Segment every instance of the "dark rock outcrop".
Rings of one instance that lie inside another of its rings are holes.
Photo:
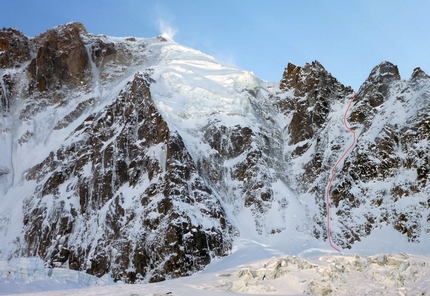
[[[29,66],[28,71],[31,81],[30,90],[44,91],[60,89],[64,86],[72,87],[76,87],[87,81],[88,77],[85,72],[90,68],[88,53],[82,39],[82,35],[87,33],[83,25],[79,23],[69,23],[50,30],[36,37],[34,41],[37,47],[37,54]]]
[[[31,48],[29,38],[19,31],[15,29],[4,29],[0,30],[0,68],[12,68],[21,66],[25,62],[30,60],[31,56]]]
[[[275,103],[279,108],[280,111],[291,116],[291,121],[288,127],[289,141],[289,145],[295,145],[299,143],[313,138],[316,133],[320,130],[327,121],[327,118],[330,112],[330,105],[335,101],[337,101],[352,93],[352,89],[346,87],[340,83],[326,71],[319,62],[315,61],[311,64],[306,64],[304,67],[296,66],[290,63],[285,70],[280,84],[280,88],[283,92],[291,94],[281,100],[279,100]],[[306,149],[303,144],[298,146],[295,153],[300,156]]]

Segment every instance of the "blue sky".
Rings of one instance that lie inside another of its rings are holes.
[[[90,33],[120,36],[153,37],[162,33],[174,33],[173,39],[180,44],[192,47],[222,60],[254,72],[258,77],[271,81],[279,81],[288,62],[300,65],[317,60],[341,82],[357,90],[367,77],[373,67],[383,61],[388,60],[399,66],[402,78],[408,79],[415,67],[419,66],[430,75],[430,1],[422,0],[407,1],[393,0],[303,0],[299,1],[279,0],[256,1],[252,0],[186,0],[182,1],[176,0],[75,0],[71,1],[55,0],[1,0],[0,5],[0,27],[15,27],[28,36],[35,36],[54,26],[73,21],[81,21]]]

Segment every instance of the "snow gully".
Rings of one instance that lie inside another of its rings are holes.
[[[341,252],[338,248],[334,246],[331,239],[330,224],[330,207],[329,194],[332,183],[334,178],[335,170],[336,168],[339,164],[345,157],[348,153],[354,146],[356,143],[356,135],[355,131],[350,128],[347,123],[346,117],[349,110],[352,104],[352,103],[356,96],[356,94],[354,91],[352,98],[351,98],[349,103],[344,114],[344,125],[353,135],[353,142],[338,160],[335,164],[331,170],[331,176],[328,184],[326,190],[325,195],[327,210],[327,236],[330,246],[335,250],[339,252]]]

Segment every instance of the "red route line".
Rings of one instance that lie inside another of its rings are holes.
[[[339,249],[334,246],[331,239],[330,224],[330,207],[329,194],[330,190],[334,177],[336,167],[338,166],[340,162],[344,159],[347,154],[353,147],[356,143],[356,135],[355,131],[350,128],[347,123],[346,117],[352,103],[356,96],[355,92],[350,101],[344,114],[344,124],[347,130],[348,129],[352,134],[353,132],[353,142],[338,160],[335,164],[331,170],[331,177],[327,186],[326,191],[325,198],[326,196],[327,214],[327,234],[329,243],[331,247],[335,250],[339,252],[341,252]]]

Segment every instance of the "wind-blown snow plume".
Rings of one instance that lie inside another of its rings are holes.
[[[159,19],[157,23],[158,23],[159,30],[162,36],[166,38],[174,40],[173,39],[174,37],[178,31],[176,28],[172,27],[170,23],[167,21],[163,19]]]

